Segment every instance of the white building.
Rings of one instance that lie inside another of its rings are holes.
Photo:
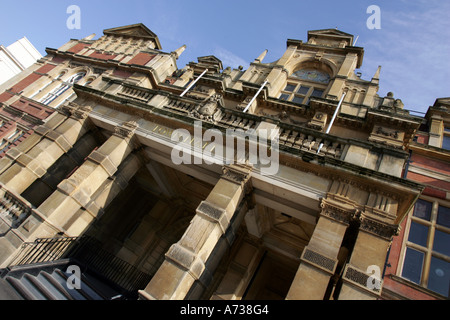
[[[31,43],[25,36],[23,38],[15,42],[7,47],[0,45],[0,85],[4,83],[11,78],[22,71],[30,66],[43,56],[39,52]]]

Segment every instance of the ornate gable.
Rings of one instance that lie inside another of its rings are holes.
[[[108,29],[104,30],[104,34],[106,35],[127,36],[148,39],[154,41],[156,49],[162,50],[162,48],[158,38],[156,34],[154,33],[143,24],[139,23],[140,24],[135,24],[121,27],[113,28]]]
[[[330,44],[335,44],[339,46],[339,44],[345,43],[345,46],[352,46],[354,38],[353,35],[344,32],[336,29],[322,29],[320,30],[313,30],[308,32],[308,41],[313,40],[317,43],[321,43],[326,42]]]

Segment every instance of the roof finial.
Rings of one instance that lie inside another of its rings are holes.
[[[266,55],[268,51],[266,48],[265,52],[264,50],[259,57],[255,59],[255,62],[262,62],[262,61]]]
[[[186,45],[184,45],[174,51],[173,53],[175,54],[177,60],[179,58],[182,53],[183,53],[186,48]]]

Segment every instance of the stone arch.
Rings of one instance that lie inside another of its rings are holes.
[[[321,59],[320,61],[314,58],[307,58],[309,59],[304,59],[295,63],[289,69],[288,67],[289,75],[287,76],[291,76],[295,72],[304,69],[313,69],[321,71],[327,73],[330,77],[330,79],[334,78],[338,72],[337,66],[331,61],[327,59]]]

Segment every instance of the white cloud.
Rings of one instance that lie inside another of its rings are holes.
[[[425,112],[429,105],[433,104],[436,98],[450,96],[450,61],[449,57],[450,49],[450,20],[447,15],[450,10],[450,3],[426,1],[428,2],[416,2],[412,6],[407,2],[396,11],[389,11],[382,8],[382,30],[377,33],[371,33],[373,38],[369,39],[364,46],[367,53],[371,58],[365,59],[365,64],[371,72],[375,67],[374,62],[383,66],[380,82],[380,95],[385,94],[389,91],[393,91],[397,97],[405,101],[405,108]]]
[[[243,66],[245,70],[246,66],[248,66],[248,62],[242,58],[227,50],[221,47],[216,47],[213,51],[213,55],[220,59],[222,62],[224,68],[228,67],[229,66],[232,68],[236,68],[239,66]]]

